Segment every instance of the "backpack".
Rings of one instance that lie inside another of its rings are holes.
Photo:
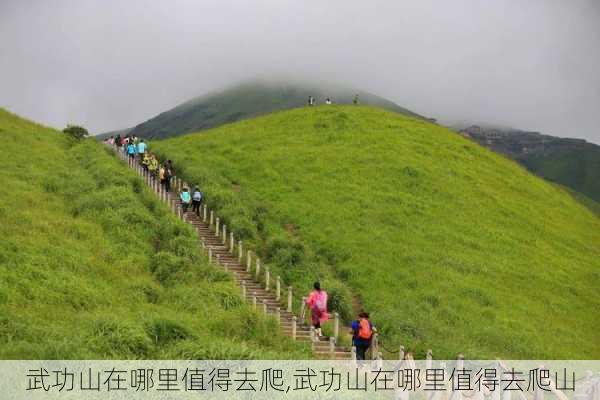
[[[202,197],[202,193],[199,191],[195,191],[193,194],[193,200],[197,201],[201,201]]]
[[[368,320],[364,318],[362,318],[358,321],[359,323],[359,327],[357,336],[361,339],[370,339],[372,335],[372,330],[370,324]]]
[[[327,295],[324,291],[317,296],[315,303],[316,308],[321,312],[326,312],[327,310]]]

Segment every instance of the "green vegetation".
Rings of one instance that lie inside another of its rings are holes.
[[[307,292],[313,280],[320,279],[331,294],[334,306],[348,319],[361,306],[371,312],[389,351],[401,343],[422,357],[426,348],[432,348],[436,358],[454,357],[460,351],[473,358],[592,359],[600,358],[600,321],[595,311],[600,307],[600,219],[576,201],[565,191],[530,174],[520,166],[438,125],[378,109],[349,106],[323,106],[286,111],[225,126],[205,132],[151,143],[151,148],[174,160],[177,174],[202,187],[209,203],[229,227],[258,250],[261,259],[288,282]]]
[[[207,264],[199,250],[196,236],[190,227],[177,220],[109,150],[92,140],[73,141],[60,132],[37,125],[0,110],[1,161],[0,178],[3,188],[0,195],[0,358],[5,359],[215,359],[308,357],[310,353],[279,334],[275,322],[251,311],[245,304],[229,275]]]
[[[590,143],[586,143],[576,148],[569,148],[559,151],[549,152],[546,154],[536,154],[520,157],[519,161],[530,170],[540,176],[548,180],[571,188],[596,201],[600,201],[600,146]]]
[[[74,125],[68,125],[63,131],[66,135],[75,140],[79,140],[83,139],[88,136],[88,131],[84,128],[80,126]]]
[[[147,121],[142,123],[131,129],[111,132],[98,136],[104,138],[117,133],[133,133],[137,136],[151,138],[163,138],[188,133],[219,126],[224,124],[265,114],[275,111],[300,107],[306,105],[309,94],[314,96],[318,103],[322,104],[328,96],[339,104],[350,104],[355,94],[359,93],[359,101],[363,104],[367,104],[385,108],[397,112],[409,115],[418,116],[412,112],[403,108],[392,102],[377,96],[350,88],[342,87],[330,84],[269,82],[265,81],[255,81],[242,84],[190,100]]]

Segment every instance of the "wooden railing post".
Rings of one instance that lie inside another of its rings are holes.
[[[405,347],[402,345],[400,345],[399,350],[399,360],[404,360],[405,356]]]
[[[203,206],[203,222],[207,222],[207,207],[205,203]]]
[[[357,347],[353,346],[351,348],[351,359],[354,361],[356,361],[357,357],[356,352],[356,348]]]
[[[340,313],[336,312],[334,314],[334,334],[333,336],[337,342],[338,339],[339,333],[339,314]]]
[[[281,293],[281,280],[280,276],[277,276],[276,281],[276,300],[279,301],[280,301]]]
[[[244,280],[242,280],[241,283],[242,293],[242,297],[244,300],[245,302],[246,298],[246,285]]]
[[[426,369],[429,370],[432,368],[432,350],[430,349],[427,350],[426,359]]]
[[[305,317],[306,313],[306,297],[302,297],[301,301],[300,316],[300,321],[303,325],[305,323],[306,319]]]
[[[210,218],[209,227],[212,227],[214,220],[214,212],[212,209],[210,212]]]
[[[266,299],[263,299],[263,311],[266,316],[268,314],[268,310],[267,303]]]
[[[243,251],[242,242],[240,239],[238,242],[238,262],[242,262],[243,255]]]
[[[257,258],[256,261],[255,279],[257,281],[259,280],[260,274],[260,259]]]
[[[335,349],[336,339],[333,337],[329,337],[329,348],[330,354],[332,358],[335,358]]]
[[[372,358],[374,361],[377,357],[379,351],[378,344],[378,333],[374,332],[372,336],[371,353]]]
[[[234,235],[232,231],[230,233],[230,247],[229,251],[232,255],[234,252]]]
[[[265,290],[268,291],[270,286],[270,273],[269,268],[267,265],[265,268]]]
[[[276,319],[278,324],[280,324],[281,320],[281,311],[280,307],[276,307]]]
[[[253,294],[253,298],[252,301],[253,309],[256,309],[257,304],[257,300],[256,293],[254,290]]]
[[[296,340],[297,332],[297,318],[298,317],[294,316],[292,318],[292,336],[293,340]]]
[[[316,331],[315,327],[311,325],[310,328],[310,340],[313,344],[316,340]]]
[[[288,286],[288,292],[287,307],[287,311],[291,313],[292,311],[292,286]]]
[[[218,217],[216,217],[215,230],[215,237],[219,237],[220,223],[220,218]]]
[[[227,225],[225,224],[223,224],[222,229],[222,243],[225,244],[227,243]]]
[[[251,271],[251,263],[252,253],[249,249],[247,252],[247,256],[246,271],[249,272]]]
[[[209,264],[212,263],[212,249],[210,246],[208,249],[208,260]]]

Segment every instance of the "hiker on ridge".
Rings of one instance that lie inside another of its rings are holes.
[[[356,356],[357,360],[365,360],[365,355],[370,346],[374,328],[369,318],[369,314],[365,312],[358,313],[358,319],[352,322],[352,343],[356,350]]]
[[[147,152],[141,155],[141,162],[142,166],[145,171],[149,171],[149,168],[150,158]]]
[[[164,178],[165,190],[170,193],[171,187],[171,180],[174,175],[173,169],[172,162],[171,160],[167,160],[167,162],[164,168]]]
[[[158,177],[161,185],[162,186],[166,188],[165,173],[165,167],[164,165],[160,165]]]
[[[315,332],[317,337],[322,336],[321,324],[325,323],[329,319],[329,315],[327,311],[327,305],[328,297],[327,292],[321,289],[319,282],[315,282],[313,286],[314,290],[310,294],[306,300],[306,304],[311,310],[311,320],[312,324],[315,328]]]
[[[354,105],[358,105],[359,101],[359,95],[357,94],[356,93],[353,99],[353,103]]]
[[[137,150],[139,157],[140,161],[142,161],[144,157],[146,150],[147,145],[142,138],[139,143],[137,145]]]
[[[200,216],[200,206],[202,199],[202,194],[197,186],[196,186],[192,195],[192,211],[196,213],[197,216]]]
[[[158,175],[156,175],[158,171],[158,161],[155,156],[154,154],[150,154],[148,166],[148,169],[153,176],[155,177]]]
[[[134,164],[135,159],[137,151],[135,144],[131,141],[129,141],[129,142],[127,145],[127,152],[129,159],[129,164],[130,166]]]
[[[182,205],[183,212],[186,213],[191,202],[191,197],[187,187],[183,187],[181,194],[180,192],[180,197]]]
[[[331,105],[332,104],[332,100],[329,98],[327,98],[325,102],[327,105]]]

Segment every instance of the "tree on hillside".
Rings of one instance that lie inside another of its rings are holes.
[[[69,125],[62,131],[66,134],[74,139],[80,140],[88,136],[89,134],[87,130],[84,127],[76,125]]]

